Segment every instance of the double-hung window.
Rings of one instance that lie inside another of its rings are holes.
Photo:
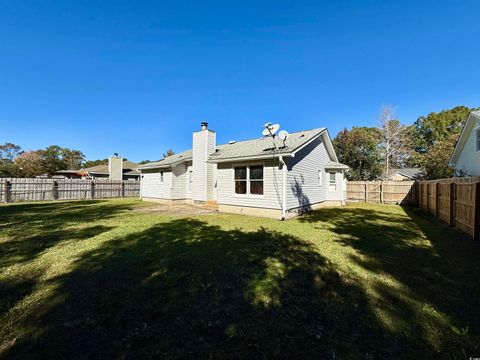
[[[242,195],[264,195],[264,177],[263,179],[264,170],[263,165],[258,166],[256,165],[254,166],[242,166],[234,168],[234,190],[235,194]]]
[[[235,194],[247,194],[247,167],[237,167],[234,169],[235,189]]]

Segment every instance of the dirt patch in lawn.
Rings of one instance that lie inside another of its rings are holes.
[[[203,215],[214,214],[218,212],[211,209],[207,209],[199,206],[185,205],[166,205],[161,204],[147,207],[138,208],[132,211],[143,213],[161,214],[176,215]]]

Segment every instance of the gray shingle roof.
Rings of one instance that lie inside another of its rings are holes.
[[[225,144],[217,145],[215,154],[210,155],[209,160],[213,161],[234,160],[240,158],[251,158],[267,155],[278,155],[290,153],[305,144],[313,138],[327,129],[325,128],[317,128],[315,129],[290,133],[284,144],[277,136],[273,139],[270,137],[265,137]],[[159,161],[145,164],[138,168],[143,169],[161,167],[168,167],[177,162],[192,160],[192,149],[187,151],[167,157]]]
[[[421,169],[419,168],[399,168],[397,169],[390,169],[386,175],[383,177],[387,178],[397,173],[399,173],[407,176],[413,179],[419,179],[424,175]]]
[[[98,165],[87,168],[84,168],[77,171],[95,173],[109,174],[108,165],[109,164],[100,164],[102,165]],[[133,170],[139,167],[139,164],[127,160],[123,160],[123,169],[126,170]]]
[[[230,144],[225,144],[218,147],[216,152],[210,156],[210,160],[214,161],[219,160],[254,157],[272,154],[273,155],[278,155],[290,153],[303,145],[316,136],[325,131],[325,128],[318,128],[310,130],[291,133],[286,140],[285,144],[277,137],[273,138],[269,137],[264,137],[256,139],[241,141]]]
[[[168,167],[175,163],[184,161],[188,161],[192,160],[192,150],[187,150],[187,151],[169,156],[159,161],[148,163],[138,167],[140,168],[138,169],[144,169],[152,167]]]

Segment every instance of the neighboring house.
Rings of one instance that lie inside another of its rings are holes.
[[[141,198],[145,200],[153,200],[169,204],[182,203],[218,204],[218,211],[223,212],[255,215],[283,219],[327,204],[340,205],[344,204],[346,197],[346,185],[344,173],[349,167],[339,163],[327,130],[322,128],[292,133],[284,142],[277,137],[268,137],[219,145],[216,144],[216,133],[208,128],[207,123],[202,123],[200,131],[193,133],[193,149],[167,157],[160,161],[146,164],[138,167],[142,174],[141,185]]]
[[[390,169],[382,178],[382,180],[393,181],[408,181],[419,180],[423,178],[424,174],[421,169],[417,168],[402,168],[400,169]]]
[[[91,167],[78,170],[63,170],[55,173],[55,177],[87,179],[99,179],[122,180],[139,180],[141,174],[137,169],[140,165],[136,163],[126,160],[118,156],[111,156],[108,160],[108,164],[98,165]]]
[[[471,176],[480,176],[480,111],[471,112],[463,128],[453,153],[448,164],[453,168],[454,168],[456,173]]]

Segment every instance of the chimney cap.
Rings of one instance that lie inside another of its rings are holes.
[[[201,130],[207,130],[208,126],[208,122],[203,121],[202,123],[201,121]]]

